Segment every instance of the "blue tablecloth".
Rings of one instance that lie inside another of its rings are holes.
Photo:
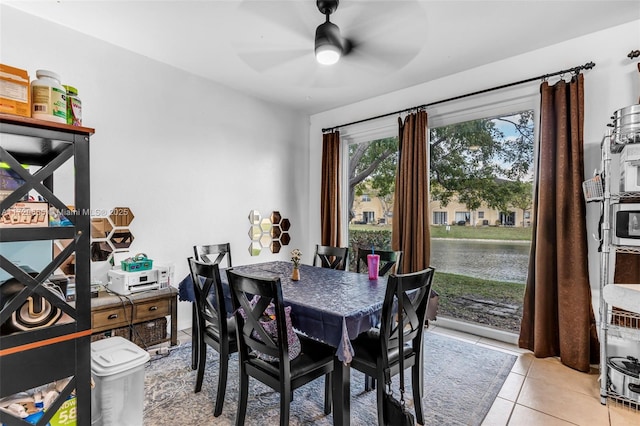
[[[235,271],[245,274],[270,277],[277,276],[281,279],[284,302],[292,307],[291,316],[294,328],[308,335],[331,345],[337,348],[337,355],[340,360],[349,363],[353,355],[353,349],[349,341],[371,328],[378,325],[385,294],[387,277],[380,277],[376,280],[369,280],[367,274],[335,270],[305,265],[300,266],[300,281],[291,281],[292,262],[275,261],[234,267]],[[194,301],[192,277],[188,276],[179,283],[179,301]],[[230,298],[226,273],[221,269],[221,277],[225,291],[225,301],[229,312],[233,311]]]

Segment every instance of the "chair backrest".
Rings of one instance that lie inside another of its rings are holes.
[[[378,254],[380,258],[379,276],[383,276],[388,273],[397,274],[401,274],[401,261],[402,251],[391,251],[367,249],[359,247],[357,248],[356,261],[356,272],[361,272],[361,263],[367,266],[367,255],[372,254]]]
[[[425,322],[426,312],[433,280],[434,268],[430,267],[424,270],[412,273],[398,275],[394,274],[389,276],[382,311],[380,331],[383,358],[387,357],[388,351],[398,347],[399,341],[399,330],[403,330],[403,342],[412,346],[416,350],[420,350],[422,344],[423,330]],[[403,303],[402,325],[398,325],[398,297],[402,297]],[[388,365],[388,359],[383,359],[384,365]]]
[[[227,263],[227,267],[232,267],[230,243],[220,243],[222,244],[198,245],[193,246],[195,259],[202,262],[220,264],[226,255]]]
[[[285,311],[283,300],[280,277],[268,278],[251,276],[237,273],[230,269],[226,270],[231,292],[233,305],[235,312],[237,328],[239,357],[241,361],[248,361],[256,358],[248,356],[253,351],[278,359],[281,374],[290,375],[290,364]],[[265,328],[265,324],[275,319],[265,316],[265,311],[273,302],[277,332],[277,339]]]
[[[317,245],[314,255],[313,266],[320,266],[326,268],[341,270],[346,270],[348,262],[348,247],[337,247]]]
[[[224,295],[219,270],[218,264],[202,262],[196,260],[191,257],[188,260],[194,290],[196,307],[197,307],[197,319],[200,329],[204,328],[209,322],[222,336],[228,334],[227,325],[227,318],[228,314],[224,300]],[[208,297],[213,287],[215,298]]]

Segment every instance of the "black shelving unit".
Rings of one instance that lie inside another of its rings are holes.
[[[91,425],[91,365],[90,346],[91,324],[90,289],[90,223],[89,142],[94,129],[50,122],[0,113],[0,160],[21,176],[25,183],[0,202],[0,209],[4,212],[34,189],[50,206],[64,212],[71,225],[60,227],[30,227],[0,228],[0,242],[41,241],[71,240],[69,244],[56,256],[39,273],[30,273],[0,254],[0,267],[25,286],[23,290],[12,297],[4,306],[0,306],[0,324],[4,324],[33,294],[39,295],[65,314],[61,320],[46,327],[0,335],[0,398],[65,379],[71,380],[37,424],[45,426],[75,389],[76,397],[77,425]],[[76,301],[70,304],[43,285],[62,263],[71,256],[75,257],[75,285]],[[54,193],[53,173],[68,161],[73,161],[73,209],[69,209]],[[0,422],[8,426],[29,424],[24,421],[0,410]],[[38,166],[38,170],[32,173],[20,165]]]

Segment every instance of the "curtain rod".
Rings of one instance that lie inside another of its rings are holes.
[[[581,70],[588,70],[595,67],[595,63],[590,61],[584,65],[579,66],[523,80],[473,92],[441,100],[388,113],[351,122],[328,128],[322,128],[323,133],[335,131],[339,128],[387,117],[393,115],[400,114],[414,110],[422,109],[439,104],[493,91],[510,87],[538,80],[544,80],[554,76],[570,73],[578,74]]]

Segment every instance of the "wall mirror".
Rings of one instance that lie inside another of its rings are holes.
[[[279,211],[273,211],[270,215],[263,217],[261,213],[257,210],[250,210],[248,217],[250,225],[248,234],[251,241],[249,248],[249,253],[253,256],[259,255],[263,249],[269,250],[273,253],[279,253],[283,245],[288,245],[291,239],[289,234],[290,222],[287,218],[283,218]]]
[[[112,261],[113,253],[128,250],[135,239],[129,227],[135,216],[130,208],[126,207],[116,207],[108,211],[108,216],[100,217],[93,217],[91,220],[91,260],[95,262]]]
[[[108,241],[93,241],[91,244],[91,260],[95,262],[107,261],[115,249],[110,245]]]
[[[257,210],[251,210],[249,214],[249,222],[254,225],[258,225],[260,223],[261,217],[260,212]]]
[[[132,211],[127,207],[116,207],[111,210],[111,215],[109,216],[113,224],[117,227],[128,227],[134,218]]]
[[[99,218],[91,218],[91,237],[96,239],[103,238],[108,238],[110,233],[113,229],[113,226],[109,219],[105,217]]]

